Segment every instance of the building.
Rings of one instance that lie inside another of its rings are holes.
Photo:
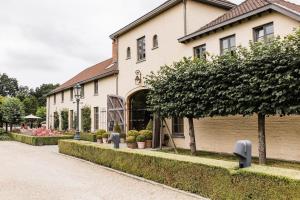
[[[212,55],[218,55],[234,49],[238,45],[247,46],[250,41],[262,40],[276,36],[285,36],[300,26],[300,6],[283,0],[247,0],[238,6],[225,0],[170,0],[140,18],[114,33],[109,37],[113,40],[112,59],[98,65],[107,67],[94,67],[96,72],[91,72],[93,67],[84,71],[51,93],[48,97],[48,126],[53,128],[53,113],[65,108],[69,110],[70,125],[74,114],[75,105],[70,100],[66,101],[63,97],[70,96],[70,89],[78,82],[84,86],[84,95],[83,104],[89,105],[92,109],[92,130],[111,127],[112,121],[118,121],[124,130],[137,129],[144,129],[152,115],[146,109],[146,98],[147,90],[142,79],[152,71],[157,71],[162,66],[179,60],[183,57],[201,56],[205,51]],[[208,151],[231,153],[235,142],[240,139],[250,139],[254,145],[254,155],[258,155],[257,123],[256,116],[250,117],[233,116],[231,117],[220,117],[195,120],[195,125],[197,149]],[[299,138],[300,124],[300,116],[282,117],[276,116],[267,118],[267,157],[300,161],[300,142]],[[171,129],[176,145],[182,148],[189,148],[188,124],[185,119],[176,118],[168,120],[168,125]],[[97,90],[101,90],[97,97],[94,93],[98,81]]]

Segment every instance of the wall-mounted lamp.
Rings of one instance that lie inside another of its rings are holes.
[[[135,81],[136,86],[137,85],[141,84],[142,79],[141,78],[141,71],[140,70],[136,70],[135,73],[136,74]]]

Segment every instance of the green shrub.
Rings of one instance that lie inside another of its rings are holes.
[[[80,133],[80,140],[88,141],[92,142],[96,142],[97,141],[97,137],[96,134],[88,133]]]
[[[121,127],[120,127],[118,122],[117,121],[114,127],[114,130],[112,130],[116,133],[120,133],[121,135],[122,130],[121,132]]]
[[[81,118],[82,116],[81,120],[82,130],[85,132],[90,132],[91,130],[91,108],[88,106],[84,106],[81,110]]]
[[[148,130],[142,130],[138,133],[141,135],[144,135],[147,141],[148,140],[152,140],[153,135],[152,137],[152,131]]]
[[[153,121],[151,118],[146,127],[146,130],[148,130],[152,132],[153,130]]]
[[[127,137],[128,136],[132,136],[136,138],[139,134],[139,132],[135,130],[132,130],[128,131]]]
[[[126,138],[126,142],[129,143],[135,143],[136,142],[136,138],[133,136],[129,136]]]
[[[94,133],[97,135],[102,135],[107,132],[105,131],[107,130],[102,129],[99,130]]]
[[[23,135],[24,134],[9,133],[9,136],[14,140],[23,143],[35,146],[52,145],[57,145],[59,140],[66,139],[71,139],[74,137],[72,136],[63,135],[61,136],[56,136],[42,137]]]
[[[5,133],[1,134],[0,135],[0,141],[11,141],[11,139],[9,135]]]
[[[59,116],[58,112],[54,112],[54,129],[57,130],[59,129],[59,122],[60,124]]]
[[[61,124],[62,124],[61,126],[63,131],[66,131],[69,127],[69,111],[66,109],[65,109],[61,111]]]
[[[102,137],[103,138],[109,138],[109,134],[107,132],[103,134]]]
[[[136,141],[139,142],[145,142],[146,141],[146,137],[143,135],[139,135],[138,137],[137,135]]]
[[[275,175],[278,168],[261,167],[263,170],[256,169],[256,167],[240,170],[235,170],[236,162],[225,161],[196,157],[170,154],[159,152],[124,149],[115,150],[111,148],[97,145],[87,142],[61,140],[59,143],[59,152],[80,158],[121,171],[138,176],[176,188],[194,193],[206,197],[217,200],[222,199],[247,200],[248,199],[268,199],[273,200],[300,199],[300,188],[299,171],[283,169],[285,173],[281,173],[284,175]],[[290,173],[291,171],[295,174]]]
[[[4,134],[5,132],[6,131],[2,128],[0,128],[0,135]]]

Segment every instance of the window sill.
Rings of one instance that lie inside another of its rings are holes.
[[[146,61],[146,59],[142,59],[144,60],[139,60],[135,63],[138,64]]]
[[[158,49],[160,47],[156,46],[158,47],[153,47],[152,50]]]
[[[132,58],[130,57],[129,57],[124,60],[130,60]]]

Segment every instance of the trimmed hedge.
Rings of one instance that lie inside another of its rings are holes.
[[[52,145],[57,145],[59,140],[66,139],[71,139],[74,137],[72,136],[63,135],[61,136],[56,136],[42,137],[23,135],[24,134],[9,133],[9,136],[14,140],[23,143],[35,146]]]
[[[256,166],[252,168],[240,170],[236,170],[237,163],[233,162],[181,155],[177,155],[160,152],[123,149],[116,150],[105,146],[83,141],[59,140],[59,152],[65,154],[83,159],[118,170],[154,181],[176,188],[214,199],[279,199],[300,199],[300,171],[287,169],[281,169],[281,172],[277,172],[279,168],[275,168]]]
[[[86,133],[80,133],[80,140],[94,142],[98,141],[97,140],[97,135],[96,134]]]

